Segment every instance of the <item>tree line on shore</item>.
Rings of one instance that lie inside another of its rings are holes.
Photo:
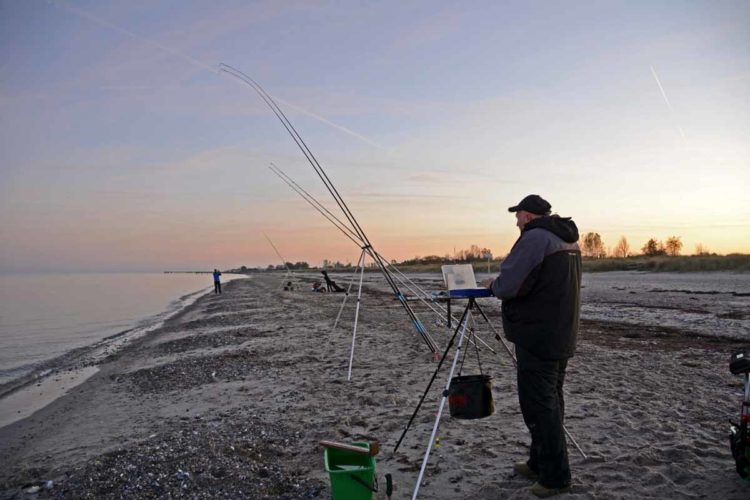
[[[684,245],[680,236],[668,236],[664,242],[653,237],[644,243],[640,250],[640,253],[633,251],[626,237],[622,235],[614,247],[606,246],[600,234],[596,232],[588,232],[583,235],[579,242],[583,258],[593,258],[591,259],[612,258],[621,259],[640,256],[647,257],[655,257],[662,256],[675,257],[680,256]],[[400,262],[392,261],[393,264],[403,265],[473,263],[482,263],[488,261],[502,261],[504,257],[493,257],[490,249],[473,244],[468,249],[455,251],[453,255],[447,254],[442,256],[432,255],[423,257],[417,256]],[[693,255],[700,256],[715,256],[718,254],[710,252],[703,244],[698,244]]]
[[[580,244],[582,256],[592,258],[603,258],[607,257],[616,258],[625,258],[638,255],[632,251],[630,244],[625,236],[621,236],[616,245],[610,248],[606,247],[599,233],[595,232],[587,232],[581,239]],[[680,236],[670,236],[663,242],[652,237],[641,247],[640,255],[647,256],[680,256],[683,246]],[[696,255],[708,255],[708,251],[703,246],[699,244],[700,250]]]
[[[662,256],[676,257],[681,255],[682,250],[684,246],[680,236],[669,236],[666,240],[661,241],[653,237],[646,241],[641,248],[639,253],[633,252],[629,243],[625,236],[621,236],[617,243],[614,247],[606,247],[599,233],[595,232],[587,232],[581,239],[580,244],[582,256],[592,258],[623,258],[639,256],[651,257]],[[698,256],[715,256],[718,254],[710,252],[706,246],[700,243],[696,245],[693,255]]]
[[[599,271],[625,269],[662,270],[712,270],[733,269],[746,270],[750,265],[750,256],[739,254],[724,256],[711,252],[702,244],[696,245],[693,255],[689,256],[681,255],[684,246],[680,236],[669,236],[663,242],[653,237],[648,239],[638,251],[633,251],[626,237],[622,235],[614,247],[607,247],[598,232],[588,232],[583,235],[579,241],[584,262],[584,269],[590,271]],[[473,264],[477,270],[493,269],[497,269],[504,257],[494,256],[489,248],[473,244],[467,249],[454,250],[453,254],[418,256],[400,261],[393,260],[389,263],[405,270],[416,271],[439,271],[441,264]],[[319,268],[302,261],[275,265],[271,264],[264,268],[249,268],[245,266],[229,271],[241,273],[272,271],[324,269],[348,271],[357,267],[350,262],[335,261],[326,259]],[[696,257],[712,260],[701,264],[684,262]],[[375,263],[369,262],[366,267],[373,270],[377,267]]]

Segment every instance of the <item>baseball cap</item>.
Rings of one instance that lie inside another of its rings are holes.
[[[522,210],[538,215],[545,215],[550,214],[551,206],[548,202],[538,195],[532,194],[523,198],[519,204],[508,208],[508,212],[516,212]]]

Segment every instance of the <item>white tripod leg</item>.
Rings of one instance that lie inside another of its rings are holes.
[[[359,259],[357,267],[354,272],[347,288],[345,296],[341,305],[331,332],[332,334],[337,327],[339,321],[343,311],[345,305],[350,294],[351,288],[356,278],[357,271],[359,268],[360,264],[364,264],[362,262],[365,253],[364,249]]]
[[[347,380],[350,381],[351,377],[353,358],[358,320],[358,316],[360,307],[362,286],[365,267],[365,255],[363,250],[361,261],[361,266],[359,286],[355,314],[352,340],[352,344],[348,372],[348,376]]]
[[[443,396],[440,403],[437,415],[430,438],[427,449],[424,456],[417,482],[413,493],[412,500],[416,499],[425,471],[431,451],[439,426],[441,416],[448,396]],[[450,385],[457,362],[460,356],[462,344],[467,325],[470,320],[470,311],[465,317],[461,332],[454,357],[449,374],[444,394],[446,394],[450,387]]]

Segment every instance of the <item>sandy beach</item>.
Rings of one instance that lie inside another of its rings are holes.
[[[382,487],[385,473],[393,474],[394,498],[411,498],[448,372],[448,359],[397,454],[392,451],[437,364],[380,278],[372,274],[365,278],[351,381],[346,381],[355,303],[351,300],[335,333],[331,329],[343,295],[312,293],[306,285],[292,292],[280,290],[281,276],[265,274],[227,283],[224,295],[205,295],[158,329],[96,362],[97,371],[62,397],[27,417],[0,429],[0,497],[5,498],[331,498],[319,440],[380,440],[382,450],[377,457],[377,473]],[[661,323],[645,317],[639,326],[629,317],[608,317],[600,312],[631,294],[607,283],[608,294],[584,293],[584,307],[594,307],[596,314],[582,322],[577,354],[570,360],[567,377],[566,426],[589,457],[585,459],[569,445],[574,487],[569,498],[696,498],[741,499],[750,497],[750,485],[736,474],[727,439],[728,419],[737,420],[743,380],[728,371],[730,353],[749,344],[737,337],[747,331],[746,296],[734,294],[735,302],[697,305],[716,296],[675,288],[652,293],[645,306],[662,305],[675,318]],[[512,464],[526,456],[529,437],[518,408],[513,364],[499,342],[478,321],[477,332],[497,353],[481,350],[482,369],[493,377],[494,415],[477,421],[455,420],[445,410],[419,498],[450,499],[531,498],[528,481],[513,474]],[[716,336],[717,322],[692,322],[694,329],[681,326],[679,317],[699,312],[732,322],[732,335]],[[450,333],[427,308],[415,302],[415,309],[442,349]],[[483,299],[482,306],[499,329],[499,300]],[[416,278],[428,291],[440,288],[439,276]],[[478,372],[473,351],[464,366],[464,374]],[[374,497],[386,498],[383,487]],[[346,276],[332,276],[341,283]]]

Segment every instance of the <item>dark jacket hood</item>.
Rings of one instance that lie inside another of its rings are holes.
[[[523,232],[535,228],[542,228],[547,230],[559,237],[564,241],[568,243],[573,243],[579,240],[579,233],[576,225],[571,218],[563,218],[556,215],[550,216],[543,216],[535,219],[527,223],[524,227]]]

